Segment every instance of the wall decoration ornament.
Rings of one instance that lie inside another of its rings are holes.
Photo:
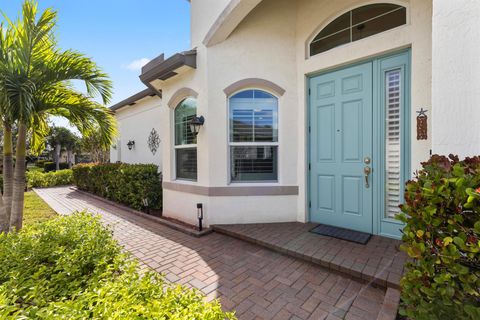
[[[159,135],[155,129],[153,128],[148,138],[148,146],[153,155],[155,155],[160,145],[160,139]]]
[[[421,107],[420,111],[417,111],[418,116],[417,117],[417,140],[427,140],[428,138],[428,118],[426,114],[427,110],[422,109]]]

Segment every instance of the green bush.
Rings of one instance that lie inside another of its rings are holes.
[[[47,172],[55,171],[56,169],[56,163],[54,162],[45,162],[44,165],[44,171]],[[68,169],[68,163],[59,163],[59,167],[61,171],[62,170]]]
[[[144,209],[143,199],[148,199],[149,208],[158,209],[162,208],[162,190],[160,174],[156,165],[149,165],[139,164],[135,165],[129,164],[81,164],[73,167],[73,177],[75,185],[81,190],[87,191],[116,202],[124,204],[138,210]]]
[[[407,264],[406,273],[401,281],[402,291],[402,304],[400,312],[412,319],[480,319],[480,170],[480,157],[468,158],[460,162],[457,156],[445,157],[436,155],[423,165],[423,169],[416,175],[416,181],[407,182],[405,196],[406,204],[402,206],[401,220],[405,223],[402,248],[414,261]]]
[[[37,160],[35,163],[36,166],[40,168],[44,168],[45,164],[48,161],[46,160]]]
[[[140,273],[137,262],[129,258],[113,238],[111,230],[103,226],[98,218],[85,213],[77,213],[71,216],[61,217],[27,227],[20,232],[0,235],[0,319],[7,319],[186,319],[209,319],[213,320],[234,319],[234,315],[223,313],[218,302],[204,303],[201,296],[198,292],[167,284],[161,276],[153,272]]]
[[[60,171],[48,172],[44,173],[39,171],[30,171],[26,172],[27,184],[28,188],[38,188],[60,186],[65,185],[69,185],[73,183],[73,171],[70,169],[65,169]]]

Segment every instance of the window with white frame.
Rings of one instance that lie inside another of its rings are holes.
[[[190,128],[190,123],[195,116],[196,118],[197,106],[196,99],[191,97],[183,100],[175,109],[174,115],[175,137],[175,154],[176,174],[176,178],[179,179],[195,181],[197,180],[197,138]]]
[[[278,180],[278,99],[271,94],[261,90],[252,89],[239,92],[229,98],[229,134],[230,166],[231,182],[269,182]]]

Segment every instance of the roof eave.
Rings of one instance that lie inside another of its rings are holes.
[[[110,110],[114,111],[118,111],[120,109],[134,104],[138,101],[149,96],[153,96],[158,94],[150,88],[146,89],[141,91],[125,99],[110,107]]]
[[[155,59],[144,67],[140,76],[141,81],[148,86],[151,82],[158,79],[164,81],[169,79],[179,74],[175,71],[185,66],[196,69],[196,54],[197,54],[196,50],[191,50],[180,53],[175,54],[168,59],[164,60],[162,55]]]

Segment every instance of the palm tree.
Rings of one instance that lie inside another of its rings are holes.
[[[113,143],[116,133],[115,119],[106,107],[91,99],[99,95],[104,103],[108,103],[111,96],[112,88],[110,80],[90,58],[72,50],[62,51],[57,48],[53,30],[56,24],[56,12],[48,8],[39,15],[36,1],[26,0],[22,7],[22,18],[14,22],[5,16],[9,32],[5,32],[4,37],[9,39],[4,49],[7,53],[3,63],[0,79],[0,90],[5,97],[2,112],[4,126],[16,124],[18,128],[16,151],[16,159],[13,177],[13,188],[11,204],[10,226],[19,230],[22,226],[25,182],[25,163],[27,135],[30,131],[31,138],[30,145],[33,150],[40,151],[44,146],[45,137],[48,133],[47,119],[52,115],[66,117],[83,135],[98,129],[102,140],[107,145]],[[86,86],[86,94],[77,91],[71,86],[70,80],[82,80]]]
[[[61,151],[63,150],[67,151],[68,155],[68,159],[69,169],[71,166],[71,152],[76,142],[77,138],[70,130],[64,127],[54,127],[50,129],[50,134],[48,138],[48,142],[50,146],[54,148],[55,161],[56,165],[56,171],[60,170],[60,159]]]

